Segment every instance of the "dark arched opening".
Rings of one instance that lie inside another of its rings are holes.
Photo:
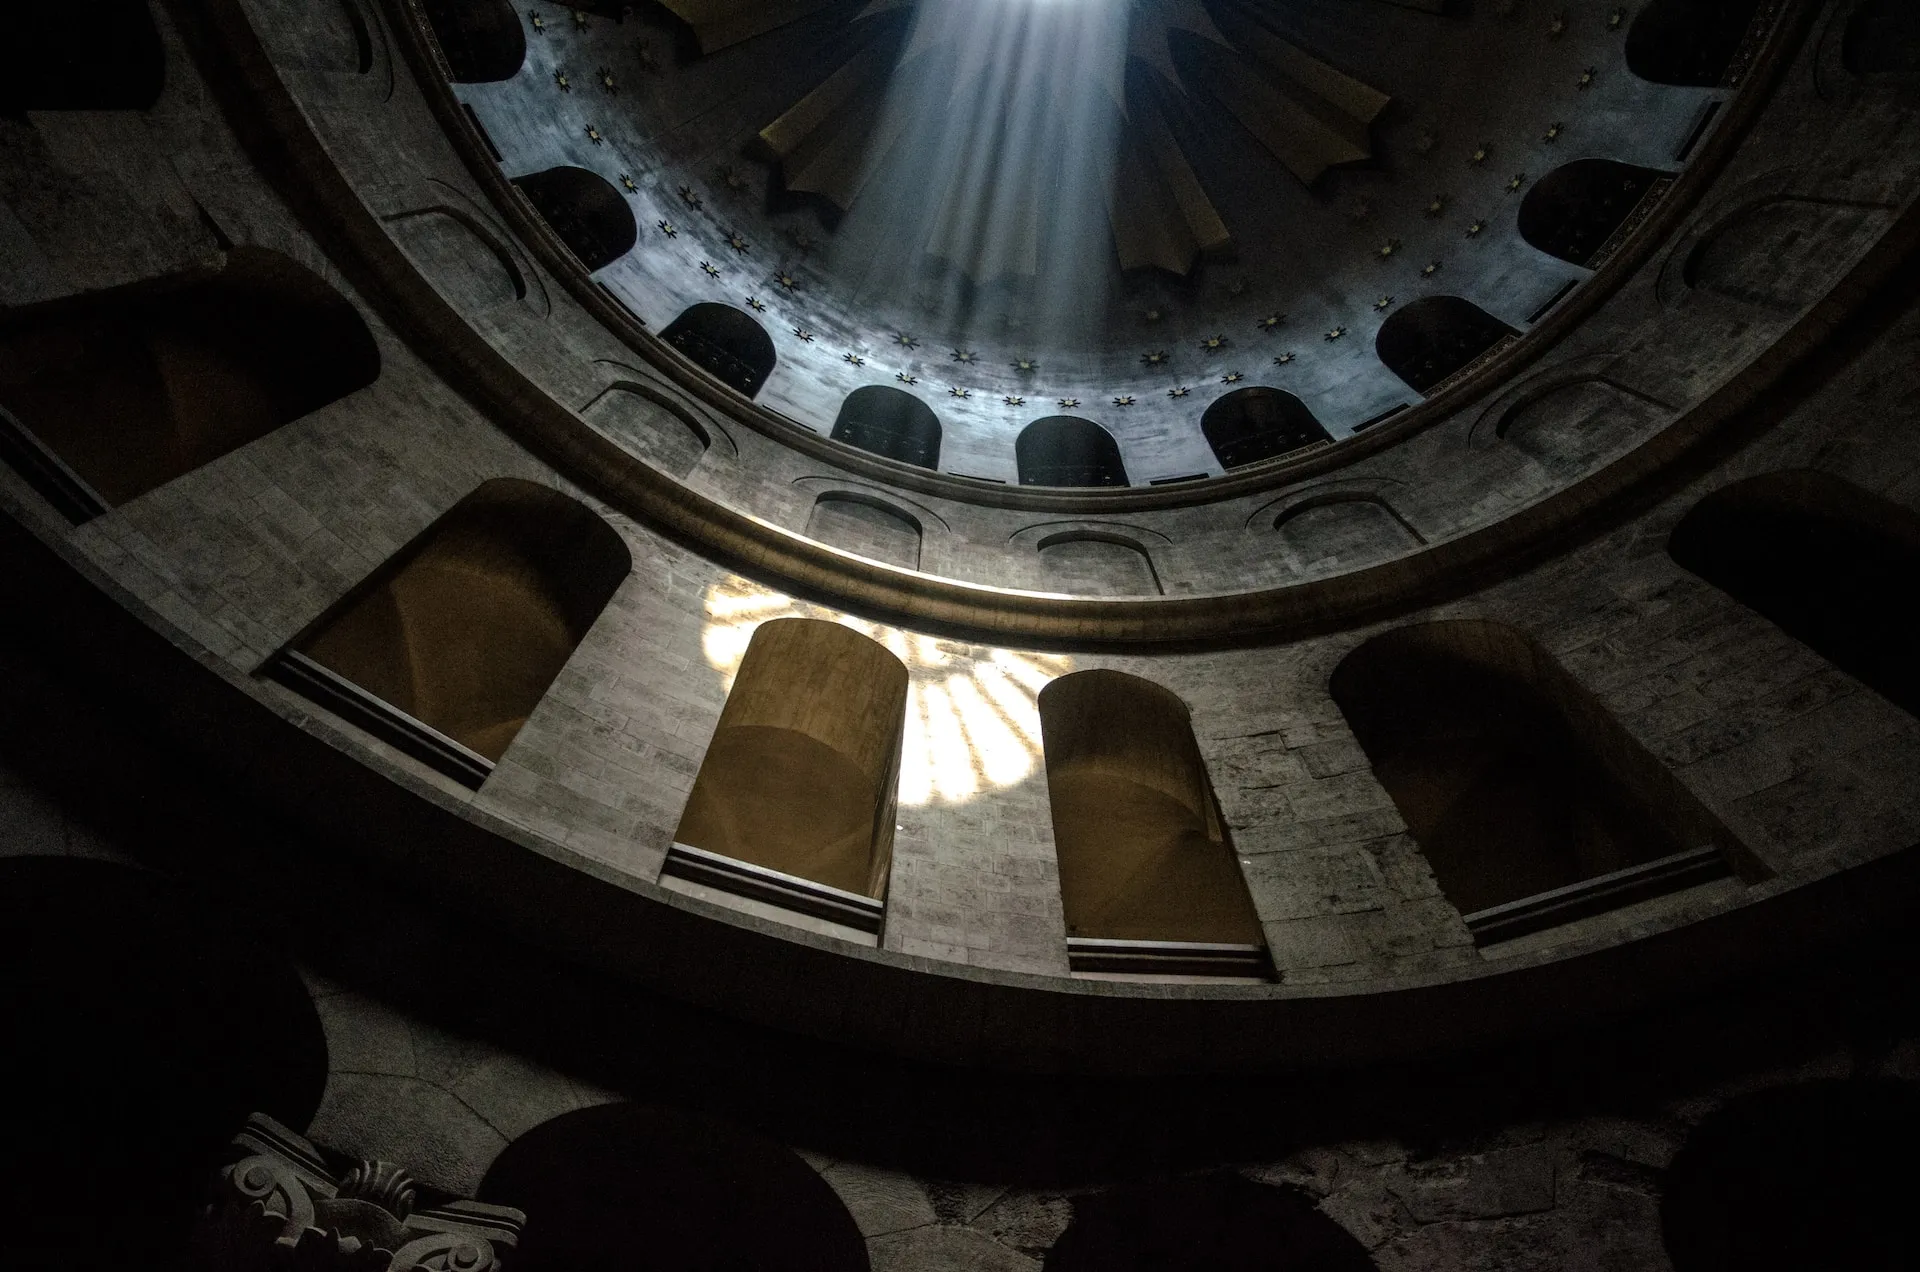
[[[1301,1192],[1258,1184],[1232,1173],[1135,1185],[1072,1199],[1072,1221],[1045,1258],[1044,1272],[1372,1272],[1375,1266],[1363,1245]]]
[[[434,35],[445,56],[454,82],[475,83],[509,80],[517,75],[526,58],[526,39],[519,14],[510,0],[422,0],[422,5]]]
[[[1426,393],[1518,332],[1468,300],[1453,296],[1435,296],[1418,299],[1390,315],[1376,337],[1376,353],[1384,365],[1416,391]]]
[[[1831,475],[1802,470],[1769,474],[1733,484],[1702,499],[1675,528],[1667,546],[1673,561],[1762,615],[1791,636],[1910,713],[1920,715],[1920,663],[1914,656],[1914,630],[1897,618],[1897,598],[1909,592],[1920,575],[1920,515]]]
[[[886,386],[868,386],[852,391],[844,401],[830,435],[835,440],[904,463],[934,470],[938,466],[943,433],[936,413],[915,395]]]
[[[1856,9],[1848,20],[1843,37],[1842,58],[1846,68],[1856,74],[1912,74],[1920,71],[1920,7],[1908,0],[1870,0]]]
[[[1071,416],[1049,416],[1033,422],[1020,433],[1015,444],[1019,484],[1066,487],[1109,487],[1130,485],[1116,440],[1102,427],[1093,421]]]
[[[514,478],[483,482],[299,637],[269,666],[272,675],[448,775],[477,787],[497,763],[632,567],[621,537],[596,513],[559,491]]]
[[[1330,680],[1331,693],[1450,901],[1458,907],[1481,943],[1522,934],[1728,874],[1734,863],[1749,865],[1725,827],[1534,641],[1512,628],[1488,622],[1454,620],[1402,628],[1371,639],[1342,660]]]
[[[776,365],[775,346],[763,327],[748,314],[726,305],[715,303],[699,303],[685,310],[661,333],[664,340],[727,385],[752,399],[760,390]]]
[[[1254,975],[1264,970],[1264,938],[1190,723],[1188,707],[1177,695],[1144,679],[1111,670],[1091,670],[1060,677],[1041,690],[1038,699],[1064,915],[1074,970]]]
[[[517,178],[513,181],[560,240],[589,272],[601,269],[630,252],[637,241],[637,224],[630,206],[613,185],[592,171],[563,165]]]
[[[20,427],[8,428],[0,415],[0,453],[77,521],[149,491],[373,382],[381,369],[378,348],[355,308],[310,271],[272,252],[241,248],[218,274],[178,276],[155,285],[132,285],[23,310],[0,323],[0,405]]]
[[[165,84],[165,52],[146,0],[62,0],[58,2],[8,6],[5,38],[0,40],[0,115],[35,110],[143,110],[154,106]]]
[[[1625,42],[1628,70],[1644,80],[1672,86],[1718,87],[1725,78],[1760,5],[1760,0],[1653,0],[1636,15]]]
[[[1920,1167],[1911,1148],[1920,1136],[1920,1086],[1898,1080],[1827,1081],[1767,1091],[1738,1098],[1699,1124],[1664,1175],[1661,1204],[1662,1235],[1675,1272],[1804,1272],[1808,1269],[1894,1269],[1920,1266],[1920,1242],[1911,1223],[1901,1219],[1920,1187]]]
[[[1519,212],[1518,227],[1524,240],[1541,251],[1584,268],[1627,222],[1656,182],[1671,174],[1605,159],[1583,159],[1564,165],[1545,176],[1528,191]]]
[[[0,1124],[6,1128],[0,1182],[14,1211],[0,1232],[0,1265],[16,1268],[186,1268],[189,1234],[208,1181],[228,1142],[257,1110],[300,1129],[314,1117],[328,1074],[327,1042],[310,996],[287,955],[230,900],[221,901],[140,869],[66,858],[23,857],[0,861],[0,1018],[9,1023],[9,1040],[0,1053]]]
[[[870,1267],[863,1238],[844,1204],[823,1177],[790,1149],[722,1122],[672,1109],[621,1104],[579,1110],[548,1121],[514,1140],[491,1165],[478,1192],[483,1201],[524,1210],[529,1220],[513,1262],[516,1272],[559,1272],[635,1266],[635,1250],[644,1249],[644,1266],[699,1272],[778,1269],[782,1272],[865,1272]]]
[[[891,863],[896,795],[908,689],[907,667],[882,645],[836,622],[795,618],[770,621],[755,629],[686,804],[665,869],[671,877],[744,895],[872,934],[878,933]]]
[[[1222,468],[1233,469],[1332,440],[1329,433],[1297,396],[1271,387],[1256,386],[1229,392],[1209,406],[1202,418],[1202,430]]]

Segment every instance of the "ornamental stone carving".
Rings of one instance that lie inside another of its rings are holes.
[[[198,1263],[211,1272],[502,1272],[526,1217],[515,1209],[462,1200],[420,1204],[425,1192],[396,1164],[371,1160],[336,1168],[316,1146],[265,1115],[256,1113],[234,1140],[196,1233]]]

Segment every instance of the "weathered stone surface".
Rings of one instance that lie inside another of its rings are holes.
[[[987,1236],[968,1229],[945,1227],[928,1227],[872,1240],[869,1244],[873,1272],[1038,1272],[1039,1263],[998,1243]]]

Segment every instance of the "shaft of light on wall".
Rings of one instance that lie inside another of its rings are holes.
[[[898,789],[900,805],[960,804],[1032,778],[1042,766],[1042,736],[1036,696],[1047,683],[1075,669],[1068,657],[961,644],[826,610],[739,579],[731,579],[711,588],[706,599],[707,626],[703,634],[703,652],[728,692],[757,626],[777,618],[806,617],[838,622],[882,644],[909,669],[909,681]]]

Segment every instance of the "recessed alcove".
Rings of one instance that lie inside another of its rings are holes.
[[[166,78],[166,53],[146,0],[64,0],[60,2],[9,6],[5,41],[0,41],[0,115],[29,111],[73,110],[92,111],[150,109],[160,97]]]
[[[473,490],[293,641],[268,664],[265,672],[454,779],[477,788],[491,772],[628,573],[632,559],[618,533],[591,509],[551,488],[516,479],[493,479]]]
[[[222,269],[173,276],[17,310],[0,321],[0,454],[71,518],[80,521],[152,490],[373,383],[380,373],[381,354],[355,307],[310,271],[279,254],[243,247],[231,253]]]
[[[1262,931],[1191,726],[1189,708],[1176,694],[1141,678],[1110,670],[1090,670],[1059,677],[1039,692],[1038,703],[1071,966],[1080,973],[1263,976],[1267,965]]]
[[[1227,393],[1209,406],[1201,418],[1201,431],[1222,467],[1229,470],[1332,442],[1329,432],[1295,394],[1264,386],[1254,386]]]
[[[1517,338],[1518,332],[1474,303],[1456,296],[1441,295],[1421,298],[1394,311],[1382,325],[1376,337],[1376,353],[1386,367],[1416,391],[1428,393],[1508,339]]]
[[[1761,0],[1652,0],[1637,12],[1628,31],[1625,49],[1628,70],[1640,78],[1662,85],[1713,88],[1723,84],[1761,6]]]
[[[1909,75],[1920,73],[1920,9],[1906,0],[1864,0],[1848,17],[1842,40],[1842,60],[1848,70],[1860,75]]]
[[[842,403],[831,432],[832,439],[885,458],[927,469],[938,469],[943,431],[937,414],[914,394],[888,386],[872,385],[853,390]]]
[[[1667,550],[1676,563],[1761,614],[1787,633],[1911,714],[1920,715],[1920,665],[1914,657],[1912,629],[1893,616],[1920,573],[1920,514],[1840,478],[1814,470],[1792,470],[1745,479],[1711,493],[1694,506],[1671,533]]]
[[[1689,288],[1710,292],[1739,302],[1783,313],[1794,312],[1818,300],[1830,287],[1834,267],[1868,239],[1867,232],[1891,221],[1891,208],[1877,203],[1786,195],[1752,200],[1731,210],[1700,233],[1681,264],[1682,279]]]
[[[1538,250],[1584,268],[1592,264],[1660,183],[1671,179],[1671,173],[1606,159],[1590,158],[1567,163],[1544,176],[1528,190],[1519,210],[1518,229],[1523,239]]]
[[[879,931],[890,867],[908,675],[905,665],[881,644],[836,622],[782,617],[755,628],[680,819],[662,879],[785,909],[870,937]]]
[[[1394,557],[1424,546],[1425,540],[1382,496],[1368,492],[1335,490],[1294,499],[1273,517],[1272,527],[1296,569],[1306,572],[1326,568],[1351,568]]]
[[[385,218],[402,245],[428,267],[426,271],[466,313],[479,313],[494,306],[526,299],[528,291],[527,277],[513,249],[498,231],[467,210],[446,205],[417,208]]]
[[[638,239],[638,226],[631,208],[618,189],[597,173],[575,166],[559,166],[517,177],[513,183],[582,267],[591,272],[606,267],[632,250]]]
[[[1094,487],[1127,486],[1129,481],[1117,442],[1108,431],[1092,420],[1065,415],[1045,417],[1030,424],[1016,437],[1015,448],[1018,478],[1021,485],[1068,487]]]
[[[518,11],[509,0],[422,0],[422,9],[454,79],[457,83],[481,83],[503,81],[516,77],[527,56],[526,37]]]
[[[700,303],[688,308],[663,330],[660,337],[725,384],[750,398],[756,396],[774,369],[777,360],[774,345],[764,328],[751,316],[730,306],[714,303]]]
[[[1525,934],[1648,897],[1757,869],[1723,825],[1538,644],[1515,628],[1486,621],[1455,620],[1399,628],[1371,639],[1341,660],[1329,690],[1439,883],[1481,945]]]
[[[581,409],[582,416],[634,454],[663,470],[683,479],[695,469],[711,446],[713,438],[706,428],[690,418],[684,404],[665,402],[658,386],[632,381],[615,381]],[[732,449],[730,439],[723,453]]]
[[[807,537],[907,569],[919,569],[924,529],[912,514],[881,498],[861,493],[828,491],[817,496],[806,526]]]
[[[631,1266],[637,1250],[644,1250],[644,1264],[690,1272],[744,1272],[748,1269],[779,1269],[783,1272],[866,1272],[870,1265],[860,1229],[834,1190],[808,1162],[781,1144],[714,1118],[670,1107],[614,1104],[578,1110],[542,1123],[514,1140],[489,1168],[478,1193],[482,1200],[523,1210],[530,1218],[513,1265],[520,1272],[563,1272]]]

